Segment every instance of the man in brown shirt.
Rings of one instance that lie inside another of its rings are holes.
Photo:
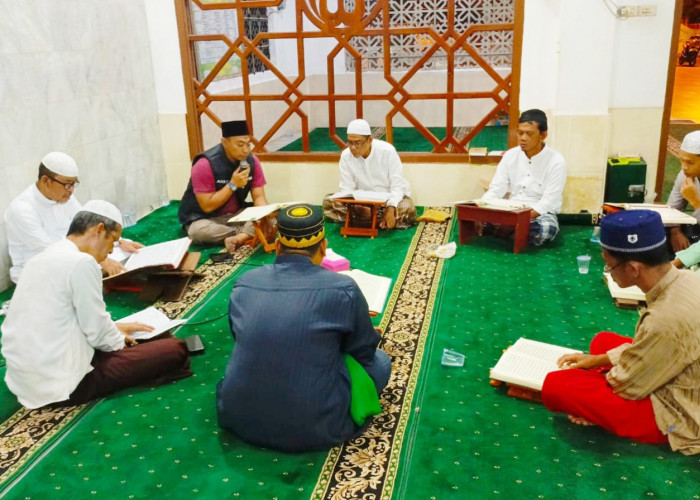
[[[550,411],[567,413],[572,422],[583,425],[598,425],[618,435],[642,442],[660,444],[668,442],[672,448],[686,454],[700,453],[700,306],[700,276],[690,271],[680,271],[670,264],[663,225],[658,213],[645,210],[628,210],[606,216],[601,223],[601,245],[607,271],[621,288],[636,285],[645,292],[648,306],[638,321],[633,339],[608,332],[601,332],[592,339],[589,354],[568,354],[559,359],[559,366],[567,369],[550,373],[545,380],[542,391],[542,400]]]

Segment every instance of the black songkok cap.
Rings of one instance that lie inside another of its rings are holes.
[[[304,204],[297,204],[285,208],[280,211],[277,217],[277,224],[280,242],[286,247],[297,248],[305,248],[313,245],[320,241],[325,237],[325,233],[323,213],[320,207],[316,207]]]
[[[222,137],[226,138],[234,136],[243,136],[250,135],[247,123],[247,121],[243,120],[234,121],[222,122],[221,126],[222,130]]]
[[[534,122],[538,124],[538,129],[542,132],[547,131],[548,127],[546,114],[541,110],[537,109],[530,109],[522,113],[519,119],[519,123],[530,122]]]

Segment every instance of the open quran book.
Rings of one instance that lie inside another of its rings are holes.
[[[187,237],[179,239],[168,241],[144,247],[137,252],[131,254],[123,263],[124,267],[128,270],[124,273],[104,278],[104,281],[115,280],[138,271],[151,269],[170,270],[180,267],[191,244],[191,240]]]
[[[557,361],[563,354],[577,353],[581,351],[527,339],[521,337],[511,346],[506,350],[490,372],[490,378],[500,381],[534,390],[541,391],[544,380],[547,374],[560,369],[557,365]]]
[[[485,208],[497,210],[505,210],[512,211],[530,208],[526,203],[507,199],[474,199],[472,200],[466,200],[453,202],[454,205],[475,205],[481,208]]]
[[[357,283],[367,302],[371,312],[382,313],[384,308],[385,303],[392,284],[392,279],[364,272],[358,269],[354,269],[350,271],[339,271],[339,274],[344,274],[350,277]]]
[[[608,286],[611,296],[615,299],[622,299],[634,301],[646,301],[646,297],[643,291],[636,286],[633,286],[622,288],[614,281],[609,273],[603,273],[604,280]]]
[[[229,219],[228,222],[234,223],[235,222],[252,222],[257,221],[281,209],[282,208],[296,204],[303,203],[298,201],[288,202],[276,203],[260,206],[253,206],[246,208]]]
[[[662,221],[665,225],[684,224],[697,224],[698,222],[692,215],[682,212],[665,204],[639,203],[605,203],[606,206],[625,210],[642,209],[651,210],[660,214]]]
[[[146,324],[154,328],[152,332],[144,331],[137,331],[130,334],[135,340],[143,340],[151,338],[161,334],[186,322],[186,319],[170,319],[163,313],[154,307],[149,307],[145,309],[120,319],[116,322],[138,322]]]
[[[332,200],[339,198],[352,198],[361,201],[370,201],[387,202],[391,197],[391,192],[380,192],[361,190],[355,190],[353,191],[341,191],[333,194],[328,198]]]

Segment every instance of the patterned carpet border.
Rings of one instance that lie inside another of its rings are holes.
[[[93,402],[86,405],[57,408],[46,407],[34,410],[22,408],[0,425],[0,498],[6,493],[6,489],[22,474],[38,461],[49,447],[71,429],[97,402]],[[241,267],[244,261],[253,254],[258,247],[252,248],[247,246],[238,249],[230,263],[214,263],[209,260],[195,271],[203,276],[191,283],[180,302],[158,302],[154,305],[171,318],[181,317],[202,301],[209,293]]]
[[[390,380],[381,397],[383,413],[375,417],[362,436],[329,451],[311,497],[312,500],[329,499],[389,499],[392,495],[399,466],[399,460],[422,360],[427,334],[429,330],[444,260],[428,257],[428,250],[432,245],[443,244],[449,240],[452,219],[444,223],[421,223],[417,229],[387,305],[381,326],[384,333],[380,347],[392,356],[392,372]],[[440,207],[436,210],[452,214],[452,208]]]

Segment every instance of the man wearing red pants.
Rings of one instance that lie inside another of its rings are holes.
[[[606,216],[601,223],[602,256],[613,279],[621,287],[636,285],[645,292],[648,307],[640,316],[633,339],[608,332],[600,332],[592,340],[589,354],[568,354],[559,359],[559,365],[568,369],[550,373],[545,380],[542,390],[542,401],[551,411],[569,414],[570,421],[583,425],[598,425],[615,434],[641,442],[657,444],[669,443],[672,448],[686,454],[700,454],[700,276],[690,272],[678,270],[670,265],[664,228],[658,213],[645,210],[628,210]]]

